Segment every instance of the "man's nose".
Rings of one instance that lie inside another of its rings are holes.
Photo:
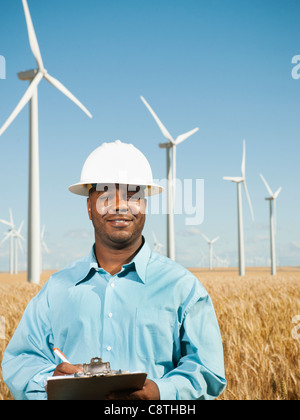
[[[115,202],[116,210],[119,211],[121,213],[127,213],[129,208],[128,205],[127,195],[127,191],[124,191],[121,189],[117,191],[116,196],[116,204]]]

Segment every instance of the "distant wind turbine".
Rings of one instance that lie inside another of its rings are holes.
[[[25,222],[22,222],[18,230],[14,231],[13,236],[15,242],[15,246],[14,251],[15,249],[14,256],[14,274],[18,274],[18,246],[23,254],[23,251],[24,253],[21,241],[24,241],[24,239],[21,233],[24,223]]]
[[[14,271],[14,245],[13,240],[14,242],[13,235],[15,227],[13,219],[12,209],[9,209],[10,219],[10,221],[0,220],[0,223],[9,226],[9,230],[6,234],[4,238],[1,242],[0,245],[1,245],[8,239],[10,239],[10,249],[9,262],[9,266],[10,274],[12,275]]]
[[[265,179],[261,173],[260,176],[262,180],[265,185],[267,190],[271,197],[267,197],[265,200],[269,201],[270,215],[270,241],[271,269],[271,273],[272,275],[276,275],[276,249],[275,238],[277,222],[276,219],[276,201],[282,189],[282,187],[280,187],[274,194],[273,192]]]
[[[176,173],[176,147],[199,130],[199,128],[196,128],[184,134],[180,135],[174,141],[174,139],[153,110],[143,96],[141,96],[141,99],[153,117],[160,129],[163,135],[168,141],[167,143],[163,143],[159,144],[159,148],[165,148],[167,157],[167,201],[168,205],[167,214],[167,255],[170,259],[175,260],[175,239],[174,216],[175,193]]]
[[[214,269],[213,268],[213,244],[219,240],[219,236],[212,240],[210,240],[207,236],[202,233],[203,238],[206,240],[209,246],[210,256],[210,270]]]
[[[244,139],[243,144],[243,155],[241,169],[241,177],[223,177],[224,180],[228,180],[233,182],[237,184],[237,190],[238,212],[238,245],[239,267],[239,275],[244,277],[245,273],[245,262],[244,241],[244,232],[243,223],[242,206],[241,187],[241,183],[243,184],[248,201],[253,222],[254,220],[254,214],[252,205],[251,201],[246,182],[246,143]]]
[[[163,248],[164,247],[163,244],[159,243],[156,236],[154,232],[152,230],[152,234],[154,242],[154,249],[153,247],[154,252],[160,253],[160,252]]]
[[[90,113],[78,99],[56,79],[49,74],[44,66],[37,39],[27,2],[27,0],[22,0],[28,31],[30,47],[37,64],[37,69],[22,72],[18,74],[19,79],[30,82],[29,87],[15,109],[0,130],[0,136],[4,133],[28,102],[30,102],[30,150],[29,173],[29,189],[28,234],[28,281],[34,283],[39,283],[40,277],[40,198],[39,171],[39,149],[38,126],[38,97],[37,88],[42,79],[45,79],[70,99],[90,117],[93,117]]]

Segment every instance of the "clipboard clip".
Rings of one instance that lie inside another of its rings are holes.
[[[85,376],[102,376],[114,374],[121,373],[120,371],[112,371],[110,368],[110,363],[108,362],[103,362],[101,358],[97,357],[93,358],[92,358],[90,363],[88,364],[83,364],[83,371]]]

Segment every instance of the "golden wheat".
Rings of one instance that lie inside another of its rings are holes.
[[[210,294],[215,307],[223,339],[226,375],[228,386],[219,399],[224,400],[251,400],[255,399],[272,400],[300,399],[300,339],[296,340],[292,335],[292,329],[296,326],[292,322],[293,317],[300,314],[300,269],[279,269],[277,277],[272,277],[265,269],[248,269],[245,278],[238,277],[236,270],[230,269],[216,269],[211,272],[203,269],[195,269],[191,270],[199,278]],[[4,316],[6,320],[6,340],[0,340],[0,360],[2,360],[4,350],[17,325],[28,302],[38,291],[40,286],[27,285],[24,274],[16,278],[0,275],[0,316]],[[0,372],[0,399],[12,399],[11,395],[4,384]],[[45,272],[42,283],[48,278],[49,274]]]

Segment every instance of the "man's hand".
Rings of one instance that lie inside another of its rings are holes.
[[[58,365],[55,370],[53,376],[58,376],[71,375],[75,373],[78,373],[83,372],[83,365],[72,365],[68,363],[62,363]]]
[[[124,391],[112,392],[111,394],[107,395],[107,400],[158,400],[160,399],[160,395],[159,390],[156,384],[152,381],[147,379],[142,389],[137,391]]]

